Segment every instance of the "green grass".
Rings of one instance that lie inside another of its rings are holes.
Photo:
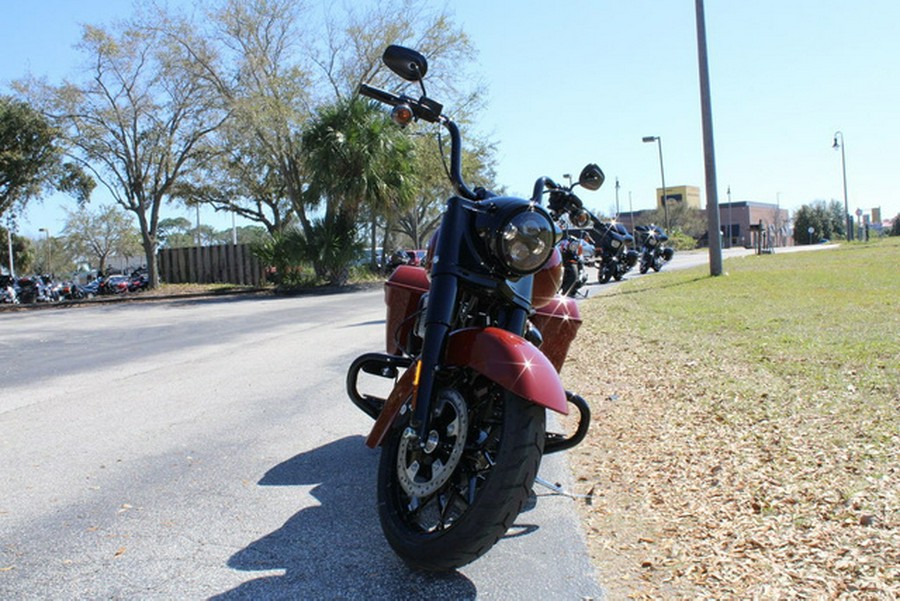
[[[900,372],[900,238],[866,246],[852,245],[831,250],[756,256],[727,260],[725,277],[711,278],[706,267],[687,271],[665,272],[635,281],[610,298],[605,297],[591,308],[606,315],[620,315],[633,335],[689,350],[713,361],[728,360],[748,364],[784,378],[794,378],[807,387],[836,386],[842,383],[896,400]],[[585,322],[594,322],[590,315]]]

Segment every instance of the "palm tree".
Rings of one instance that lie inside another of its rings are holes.
[[[417,180],[414,171],[413,144],[376,104],[356,97],[323,108],[308,124],[301,136],[301,154],[308,185],[302,205],[296,206],[307,240],[320,239],[323,232],[331,239],[330,248],[350,248],[355,240],[353,228],[347,228],[346,223],[357,225],[365,212],[382,215],[395,214],[407,208],[413,199]],[[342,266],[334,264],[326,266],[320,255],[308,257],[319,275],[324,276],[332,283],[339,283],[350,260]],[[314,222],[307,217],[307,210],[319,208],[324,202],[324,211],[322,218]]]

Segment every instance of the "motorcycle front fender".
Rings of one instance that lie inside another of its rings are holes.
[[[452,333],[448,338],[446,360],[447,366],[468,367],[518,396],[543,407],[565,415],[569,412],[566,394],[556,370],[548,358],[531,343],[516,335],[497,327],[463,329]],[[413,395],[414,389],[413,377],[415,370],[415,365],[405,372],[393,389],[367,438],[366,443],[370,448],[378,448],[395,421],[406,401]]]
[[[546,356],[535,346],[521,337],[500,328],[465,328],[452,333],[448,338],[446,353],[446,364],[450,366],[468,367],[518,396],[534,403],[562,414],[568,414],[566,394],[556,370]]]

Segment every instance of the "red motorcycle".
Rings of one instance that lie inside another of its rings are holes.
[[[450,178],[458,195],[449,198],[440,226],[429,248],[424,267],[399,266],[386,283],[386,353],[365,353],[352,363],[347,378],[348,395],[356,405],[376,421],[365,443],[373,448],[382,446],[377,482],[378,513],[386,539],[398,555],[414,568],[436,571],[452,570],[471,562],[487,551],[510,528],[527,499],[544,454],[571,448],[584,439],[591,416],[585,399],[564,390],[558,374],[581,322],[575,301],[558,295],[563,269],[556,245],[561,232],[541,202],[543,192],[560,188],[547,176],[536,180],[532,200],[497,196],[483,189],[470,190],[461,176],[461,139],[458,127],[425,92],[426,58],[414,50],[390,45],[382,59],[393,72],[422,88],[418,99],[362,85],[359,93],[392,106],[392,119],[403,126],[415,119],[442,125],[451,135]],[[386,398],[359,391],[361,373],[393,379],[393,388]],[[546,409],[566,416],[573,407],[578,413],[577,424],[563,433],[545,432]],[[586,166],[578,183],[588,190],[598,190],[605,177],[596,165]],[[569,211],[577,221],[585,221],[584,209],[568,196],[553,212]]]

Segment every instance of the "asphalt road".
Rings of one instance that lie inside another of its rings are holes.
[[[358,353],[383,348],[383,304],[380,291],[321,296],[122,303],[0,314],[0,599],[599,599],[603,592],[588,561],[572,500],[539,490],[536,504],[486,556],[452,575],[437,577],[412,572],[393,554],[380,533],[374,498],[377,452],[362,443],[371,421],[348,402],[343,385],[347,366]],[[564,457],[546,457],[540,476],[552,481],[565,481]]]

